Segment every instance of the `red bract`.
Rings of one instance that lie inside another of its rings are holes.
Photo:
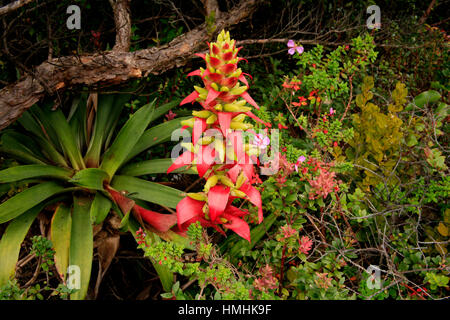
[[[147,223],[158,231],[162,232],[166,232],[175,225],[177,221],[177,217],[173,214],[163,214],[149,210],[143,208],[135,204],[135,202],[127,197],[123,194],[117,191],[110,187],[107,187],[107,190],[115,202],[120,208],[123,213],[126,214],[131,211],[136,215],[140,217]]]
[[[249,85],[245,75],[237,64],[242,59],[237,56],[240,49],[235,47],[235,40],[231,40],[228,32],[222,31],[219,35],[216,42],[208,44],[210,49],[208,54],[196,54],[206,61],[206,69],[201,68],[188,74],[188,76],[200,76],[203,82],[203,87],[195,86],[195,91],[183,100],[181,104],[197,102],[202,106],[204,110],[193,112],[193,118],[182,121],[183,128],[193,127],[192,143],[182,145],[188,150],[181,154],[168,169],[168,173],[185,165],[191,165],[206,182],[203,192],[191,193],[177,205],[177,220],[178,224],[174,231],[183,234],[191,223],[198,221],[205,227],[214,227],[218,232],[224,233],[220,226],[231,230],[250,242],[250,228],[243,218],[249,213],[232,205],[234,199],[246,199],[258,208],[258,222],[261,223],[263,219],[262,205],[260,193],[252,184],[260,180],[253,167],[257,157],[254,153],[249,153],[250,147],[244,143],[242,132],[252,129],[251,123],[244,122],[247,116],[256,121],[268,125],[251,112],[252,108],[247,103],[258,109],[260,108],[247,92]],[[211,134],[209,129],[214,129],[217,133]]]

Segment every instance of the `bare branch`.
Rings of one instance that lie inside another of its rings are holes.
[[[0,16],[4,15],[16,10],[29,3],[34,1],[36,0],[17,0],[15,1],[10,3],[2,7],[0,7]]]

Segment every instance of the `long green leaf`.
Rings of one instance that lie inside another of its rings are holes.
[[[74,197],[74,205],[72,215],[71,240],[70,245],[69,266],[77,266],[81,272],[80,277],[80,288],[70,296],[71,300],[83,300],[87,294],[91,272],[93,255],[93,230],[90,218],[90,200],[87,198],[82,198]]]
[[[127,191],[132,197],[165,206],[172,208],[176,208],[177,203],[183,198],[183,192],[167,186],[152,182],[133,177],[116,175],[111,184],[114,189]]]
[[[74,169],[78,170],[86,168],[82,158],[80,151],[78,147],[77,142],[72,130],[62,112],[60,109],[58,109],[49,113],[49,117],[52,125],[57,135],[63,149]]]
[[[140,176],[150,174],[162,173],[166,173],[168,169],[173,162],[169,157],[168,159],[157,159],[144,161],[130,164],[122,168],[120,171],[121,174],[131,176]],[[196,173],[192,170],[184,168],[180,168],[172,172],[177,173],[194,174]]]
[[[61,279],[65,281],[67,270],[69,263],[69,258],[71,238],[71,224],[72,226],[71,208],[64,205],[60,205],[56,210],[53,216],[51,224],[51,238],[53,245],[55,253],[54,257],[55,265]]]
[[[153,102],[139,109],[126,123],[119,132],[115,140],[111,146],[106,152],[102,161],[100,168],[107,172],[110,178],[112,178],[117,170],[122,164],[143,133],[150,121],[154,108],[154,100]]]
[[[32,223],[38,214],[42,209],[43,205],[38,205],[12,221],[8,226],[5,231],[0,242],[0,286],[4,285],[15,273],[15,269],[19,256],[21,245]]]
[[[7,183],[27,179],[39,177],[47,177],[59,179],[68,180],[73,175],[73,171],[68,169],[47,165],[23,165],[13,167],[0,171],[0,183]]]
[[[139,140],[133,148],[127,157],[125,163],[140,153],[153,146],[159,144],[163,142],[170,141],[172,133],[177,129],[181,127],[180,121],[191,118],[192,117],[184,117],[162,123],[149,129],[144,132]]]
[[[17,194],[0,205],[0,224],[8,221],[19,216],[36,205],[54,195],[64,191],[64,187],[54,182],[45,182],[29,188]]]

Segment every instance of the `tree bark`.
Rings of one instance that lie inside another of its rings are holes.
[[[115,44],[112,50],[115,51],[129,51],[130,47],[131,37],[131,24],[130,11],[129,4],[130,0],[111,0],[111,4],[113,8],[116,31],[116,35]]]
[[[200,26],[176,38],[166,45],[132,52],[117,51],[113,50],[101,53],[83,56],[70,56],[57,58],[44,62],[34,69],[33,75],[26,75],[20,82],[6,86],[0,92],[0,130],[6,127],[18,118],[27,109],[44,97],[46,93],[54,94],[60,90],[66,89],[80,85],[88,85],[101,84],[106,85],[117,84],[133,78],[137,78],[153,74],[160,74],[174,67],[179,67],[185,64],[192,56],[196,52],[202,49],[209,37],[205,23]],[[243,0],[227,13],[221,13],[220,18],[216,20],[216,31],[220,31],[244,20],[252,14],[256,7],[258,0]]]

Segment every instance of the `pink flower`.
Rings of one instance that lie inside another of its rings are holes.
[[[270,143],[270,139],[266,136],[263,134],[256,134],[253,141],[255,143],[253,144],[257,146],[261,149],[265,149]]]
[[[332,108],[331,107],[329,111],[330,115],[331,115],[335,114],[335,110]]]
[[[306,160],[306,157],[302,155],[303,156],[300,156],[297,160],[296,164],[295,165],[295,169],[298,173],[298,166]]]
[[[283,233],[283,239],[285,239],[289,238],[293,236],[298,232],[289,225],[284,225],[286,226],[282,226],[281,229]]]
[[[273,270],[269,265],[265,265],[267,266],[260,268],[259,272],[261,276],[260,278],[255,279],[254,283],[253,284],[256,289],[260,291],[264,291],[276,289],[278,286],[278,282],[276,278],[275,278],[273,274]]]
[[[330,193],[333,191],[333,188],[336,184],[335,176],[335,172],[328,172],[324,170],[321,170],[319,176],[314,180],[310,180],[309,182],[311,186],[311,191],[310,198],[314,199],[314,198],[322,196],[325,199],[328,195]]]
[[[172,112],[172,110],[169,110],[168,114],[165,115],[165,116],[169,121],[174,119],[177,115],[177,114]]]
[[[302,236],[300,240],[299,238],[299,251],[304,254],[308,254],[312,247],[312,240],[308,238],[310,237],[304,236]]]
[[[291,55],[295,54],[295,50],[296,51],[298,52],[298,54],[302,54],[304,50],[303,46],[297,46],[293,40],[289,40],[287,44],[287,45],[290,49],[288,51],[289,54]]]

